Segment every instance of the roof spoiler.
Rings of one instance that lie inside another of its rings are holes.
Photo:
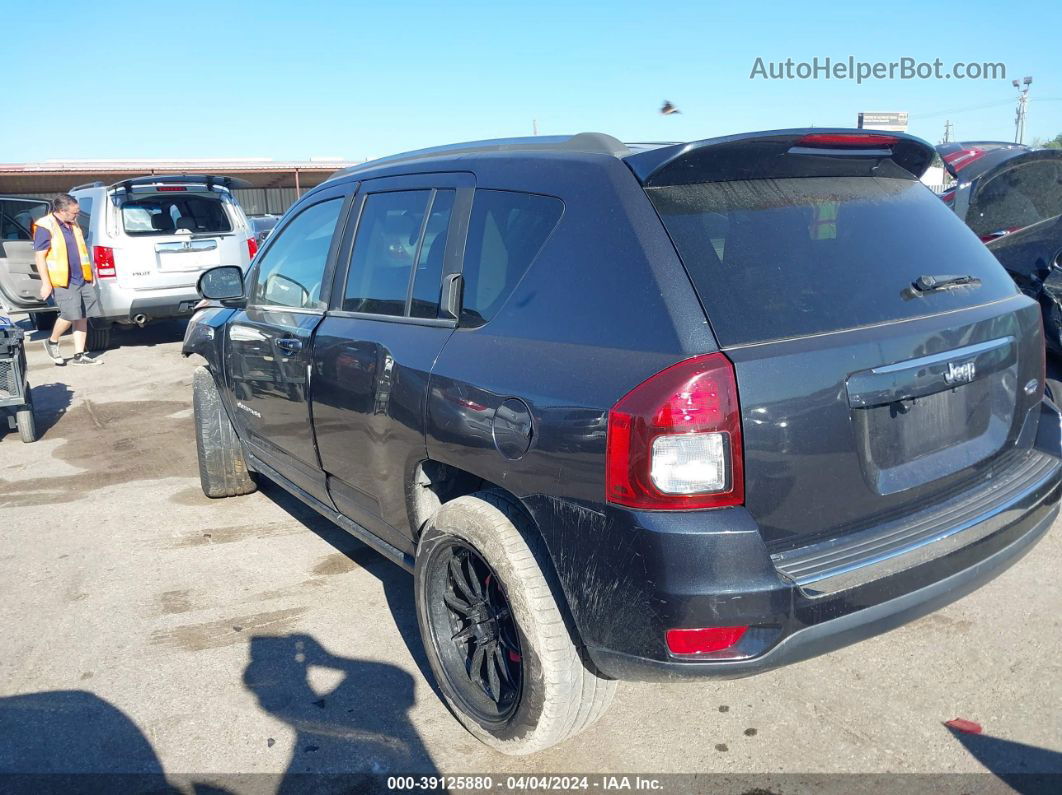
[[[931,164],[935,153],[932,145],[914,136],[861,129],[829,128],[809,128],[759,132],[722,137],[663,147],[626,156],[624,160],[645,187],[721,181],[820,176],[869,176],[918,179]]]
[[[110,186],[111,189],[117,190],[121,189],[131,193],[133,188],[156,185],[191,184],[203,184],[209,189],[220,187],[230,191],[235,188],[251,188],[251,183],[245,180],[227,176],[198,174],[166,175],[149,175],[122,180]]]

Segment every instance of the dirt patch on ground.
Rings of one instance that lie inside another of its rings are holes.
[[[320,576],[331,576],[346,573],[360,567],[358,562],[354,560],[342,553],[335,553],[327,556],[320,561],[313,569],[314,574]]]
[[[158,600],[162,614],[171,614],[188,612],[194,609],[189,590],[175,590],[159,594]]]
[[[173,629],[153,633],[152,639],[155,644],[195,651],[223,647],[244,642],[254,633],[265,631],[275,634],[286,632],[294,622],[297,617],[307,610],[303,606],[276,611],[266,612],[206,623],[180,626]]]
[[[64,442],[53,452],[56,458],[84,471],[80,473],[0,481],[0,507],[38,506],[76,501],[87,492],[122,484],[172,477],[195,477],[198,471],[192,423],[190,416],[175,418],[170,416],[187,408],[186,401],[144,401],[97,403],[86,400],[70,409],[49,435],[50,439],[59,436]]]
[[[263,538],[284,535],[306,531],[301,525],[294,521],[279,521],[220,527],[211,527],[206,530],[201,530],[181,536],[173,542],[173,546],[179,548],[231,543],[253,538]]]

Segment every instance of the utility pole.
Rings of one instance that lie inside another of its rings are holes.
[[[951,132],[954,125],[949,120],[945,122],[944,136],[941,142],[942,144],[946,144],[951,142]]]
[[[533,118],[533,124],[532,122],[533,130],[533,135],[536,136],[538,135],[537,124],[537,120]]]
[[[1018,102],[1016,110],[1015,123],[1015,143],[1022,144],[1024,135],[1025,124],[1027,113],[1028,96],[1029,88],[1033,81],[1032,76],[1025,76],[1021,82],[1016,79],[1012,80],[1013,87],[1018,90]]]

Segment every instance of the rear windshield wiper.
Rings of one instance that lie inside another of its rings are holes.
[[[982,279],[969,275],[921,275],[912,284],[913,290],[922,293],[965,286],[980,286]]]

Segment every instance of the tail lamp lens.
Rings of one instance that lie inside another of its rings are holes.
[[[735,374],[731,362],[720,352],[685,360],[649,378],[621,399],[609,413],[605,496],[614,504],[649,510],[691,510],[742,504],[744,497],[740,416]]]
[[[252,237],[247,239],[246,242],[249,254],[250,259],[253,260],[257,252],[258,248],[258,244],[256,239]]]
[[[116,269],[113,248],[100,246],[93,247],[93,258],[97,276],[100,278],[112,278],[116,277]]]

